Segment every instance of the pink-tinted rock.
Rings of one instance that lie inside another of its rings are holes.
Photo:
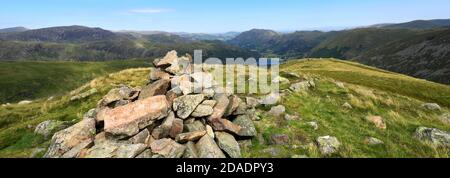
[[[172,124],[172,129],[171,127],[170,132],[169,134],[171,138],[176,138],[177,135],[182,133],[183,131],[183,120],[179,119],[175,119]]]
[[[103,118],[105,126],[105,131],[114,135],[132,136],[138,133],[140,129],[142,129],[152,124],[156,120],[161,119],[167,116],[168,108],[169,108],[168,103],[164,95],[159,95],[161,96],[156,96],[137,101],[133,103],[123,106],[112,109],[107,108],[99,112],[97,116],[99,118]]]

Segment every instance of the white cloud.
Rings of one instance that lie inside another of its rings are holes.
[[[171,9],[167,9],[151,8],[144,8],[142,9],[134,9],[129,11],[132,13],[149,14],[160,13],[171,12],[175,10]]]

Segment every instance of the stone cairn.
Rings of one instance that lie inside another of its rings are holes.
[[[209,73],[204,71],[194,73],[192,59],[189,55],[178,58],[176,51],[170,51],[164,58],[153,61],[156,68],[151,70],[149,84],[139,89],[123,86],[113,89],[99,101],[97,108],[90,110],[80,122],[53,135],[50,146],[44,156],[50,158],[228,158],[241,158],[241,153],[240,143],[251,143],[251,138],[257,134],[252,118],[252,111],[254,111],[254,104],[248,104],[240,98],[216,84]]]

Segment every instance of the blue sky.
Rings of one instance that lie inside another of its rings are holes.
[[[403,22],[418,19],[429,19],[450,18],[450,0],[445,0],[2,0],[0,7],[0,28],[23,26],[30,28],[37,28],[53,26],[74,25],[82,25],[94,27],[99,27],[111,30],[158,30],[176,32],[206,32],[211,33],[233,31],[243,31],[256,28],[272,29],[282,31],[320,29],[362,26],[380,23],[397,22]]]

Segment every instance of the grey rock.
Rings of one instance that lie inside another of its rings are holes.
[[[367,138],[364,142],[369,145],[377,145],[384,144],[384,142],[379,139],[372,137],[368,137],[370,138]]]
[[[219,147],[224,151],[232,158],[241,158],[241,151],[238,143],[233,136],[225,132],[215,132],[216,140]]]
[[[320,152],[324,155],[327,155],[332,154],[338,151],[341,144],[336,137],[326,136],[322,136],[324,137],[320,137],[316,140],[319,147]]]
[[[161,79],[159,80],[154,82],[142,88],[142,89],[139,95],[139,100],[158,95],[165,95],[170,85],[170,80],[168,79]]]
[[[174,141],[175,140],[165,138],[165,139],[156,140],[150,145],[152,152],[160,155],[164,157],[165,158],[181,158],[183,155],[185,151],[186,147]]]
[[[195,146],[198,151],[199,158],[226,158],[226,157],[219,147],[214,141],[212,138],[207,135],[205,135],[197,142]]]
[[[434,103],[426,103],[421,106],[429,110],[436,111],[440,111],[441,109],[441,108],[438,104]]]
[[[145,150],[137,156],[135,157],[138,158],[142,158],[140,159],[145,158],[152,158],[153,154],[150,149],[147,149]]]
[[[200,94],[196,95],[186,95],[176,98],[173,103],[173,107],[174,111],[176,111],[178,117],[182,119],[184,119],[188,118],[197,107],[203,100],[204,99],[204,95]]]
[[[46,139],[54,133],[64,129],[70,126],[70,123],[65,121],[49,120],[42,122],[35,127],[34,133],[44,136]]]
[[[206,130],[205,125],[200,121],[197,120],[192,123],[190,124],[185,124],[184,127],[184,131],[189,132],[199,131],[203,131]]]
[[[233,123],[241,127],[241,128],[238,134],[239,136],[243,136],[252,137],[257,135],[257,132],[253,122],[247,115],[239,115],[233,122]]]
[[[435,128],[420,127],[416,129],[415,133],[415,137],[421,140],[422,141],[428,142],[436,146],[442,146],[449,147],[450,145],[450,132],[443,131]]]
[[[95,123],[95,119],[89,118],[88,119],[84,119],[78,123],[70,127],[60,131],[54,134],[51,141],[50,146],[44,157],[50,158],[54,158],[61,157],[65,153],[69,151],[76,146],[82,142],[89,139],[93,140],[96,132]]]
[[[283,115],[285,113],[286,109],[283,105],[280,105],[272,107],[270,111],[269,112],[270,115],[278,117],[279,116]]]
[[[209,105],[200,104],[200,105],[197,106],[197,107],[191,115],[193,117],[205,117],[210,116],[213,112],[213,107]]]

